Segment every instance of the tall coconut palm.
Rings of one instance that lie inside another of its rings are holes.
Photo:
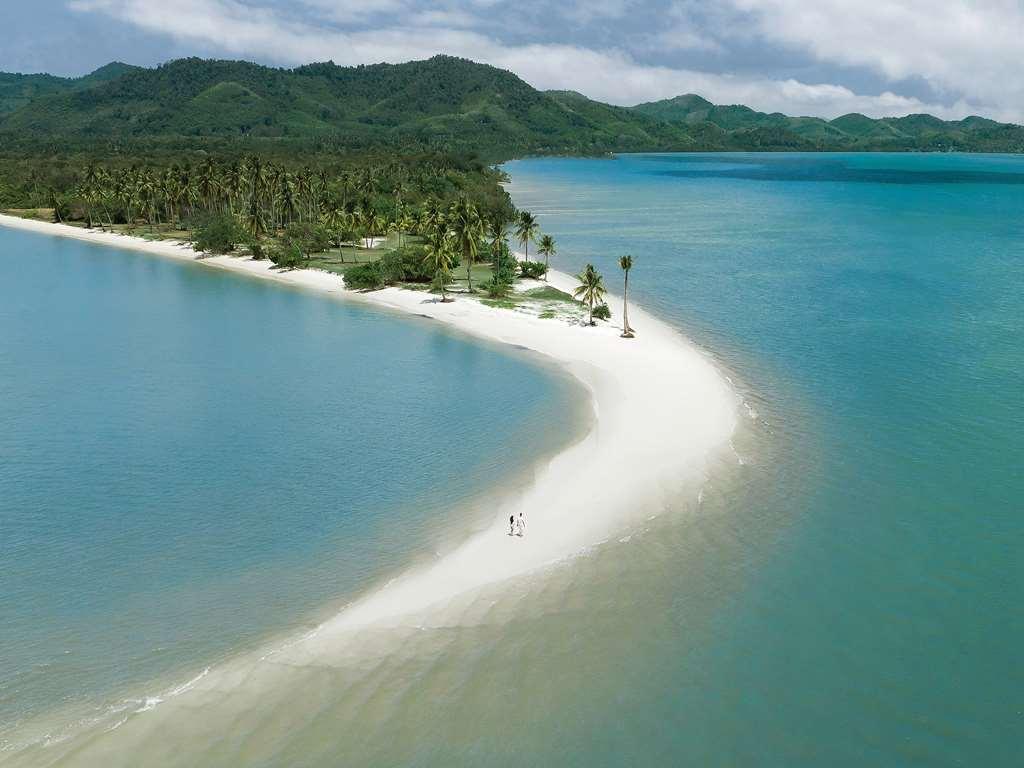
[[[540,240],[538,246],[538,253],[544,256],[545,260],[545,267],[544,280],[547,281],[547,273],[549,262],[549,258],[556,254],[556,247],[554,239],[549,235],[543,235]]]
[[[450,234],[436,233],[427,242],[424,263],[430,266],[433,270],[435,280],[440,290],[442,304],[451,301],[447,296],[445,289],[446,282],[449,278],[453,261],[453,241]]]
[[[622,255],[619,260],[619,266],[623,270],[624,276],[623,309],[623,331],[621,335],[624,338],[634,338],[634,332],[629,323],[628,314],[628,280],[629,272],[633,266],[633,259],[631,255]]]
[[[524,248],[524,256],[528,260],[529,255],[528,250],[529,242],[534,241],[539,230],[539,225],[534,215],[527,211],[520,211],[516,223],[515,235]]]
[[[468,287],[468,292],[473,293],[472,276],[472,267],[478,250],[479,242],[483,234],[483,223],[476,206],[464,196],[460,196],[452,205],[449,223],[456,247],[466,264],[466,271]]]
[[[493,279],[497,280],[500,271],[501,263],[501,258],[507,246],[507,224],[503,215],[499,214],[495,214],[490,220],[488,227],[488,236],[491,242],[490,247],[493,263]]]
[[[595,325],[593,314],[595,304],[601,301],[607,292],[603,282],[603,278],[596,270],[592,264],[587,264],[585,270],[576,277],[581,282],[574,292],[574,296],[589,306],[589,325]]]
[[[322,222],[336,243],[340,261],[344,264],[344,254],[342,246],[345,231],[348,225],[348,218],[344,211],[337,208],[333,208],[326,213],[322,218]]]
[[[197,189],[203,205],[205,209],[209,210],[212,206],[214,198],[220,189],[220,185],[217,166],[212,159],[207,158],[200,164],[197,174]]]
[[[373,213],[368,219],[367,223],[370,236],[369,247],[373,247],[375,238],[381,235],[382,239],[387,234],[388,222],[380,213]]]

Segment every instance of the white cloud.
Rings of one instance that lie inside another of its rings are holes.
[[[266,7],[256,7],[233,0],[74,0],[71,6],[83,11],[103,12],[144,29],[202,45],[223,55],[268,58],[281,63],[297,64],[330,59],[341,64],[396,62],[425,58],[440,53],[461,56],[511,70],[539,89],[575,89],[597,100],[629,105],[695,91],[717,103],[743,103],[761,110],[832,117],[855,110],[873,116],[896,115],[926,111],[945,117],[961,117],[977,109],[960,100],[951,106],[931,104],[890,92],[873,95],[859,94],[841,85],[708,72],[639,63],[623,50],[596,50],[583,46],[540,43],[520,45],[507,44],[491,36],[467,29],[470,6],[464,5],[460,24],[445,24],[442,15],[433,18],[439,25],[427,32],[401,16],[377,29],[347,30],[340,26],[298,21]],[[768,35],[769,18],[788,18],[789,0],[732,0],[761,15],[760,33]],[[803,24],[784,33],[787,44],[811,45],[809,27]],[[903,73],[914,70],[910,65],[896,62],[886,65],[888,71]],[[373,0],[375,9],[399,0]],[[837,0],[821,0],[825,3],[839,4]],[[327,0],[304,0],[324,4]]]
[[[748,14],[757,35],[767,41],[811,53],[819,61],[869,69],[895,82],[916,78],[926,81],[936,93],[956,98],[966,97],[990,114],[1019,119],[1024,109],[1024,80],[1020,74],[1020,62],[1024,44],[1024,5],[1018,0],[842,0],[730,0],[736,8]]]

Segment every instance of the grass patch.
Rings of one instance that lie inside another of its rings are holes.
[[[551,309],[544,309],[539,315],[539,319],[555,319],[556,315],[555,311]]]
[[[505,309],[515,309],[518,307],[518,303],[511,299],[506,298],[504,299],[482,299],[481,303],[489,307]]]
[[[544,286],[533,288],[523,292],[523,296],[533,300],[568,302],[574,304],[579,303],[569,294],[551,286]]]

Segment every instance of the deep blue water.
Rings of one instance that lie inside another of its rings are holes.
[[[414,558],[427,557],[460,531],[458,505],[526,469],[532,459],[568,441],[577,427],[577,388],[530,356],[488,347],[442,331],[427,320],[408,319],[203,267],[105,247],[0,228],[0,637],[0,742],[14,723],[65,706],[81,714],[161,691],[162,682],[188,679],[208,664],[275,634],[287,634]]]
[[[700,567],[667,566],[660,578],[669,585],[642,659],[615,657],[629,688],[611,701],[585,703],[578,715],[594,738],[590,747],[569,748],[574,764],[803,765],[1019,765],[1024,734],[1024,343],[1024,158],[1008,156],[731,154],[727,155],[632,155],[609,159],[531,159],[506,164],[516,205],[533,211],[560,248],[553,266],[573,271],[592,261],[614,287],[622,285],[617,257],[632,253],[631,294],[707,347],[730,369],[757,416],[737,441],[748,460],[739,483],[721,488],[714,517],[696,521],[678,535]]]

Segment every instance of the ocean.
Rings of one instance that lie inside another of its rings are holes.
[[[17,746],[26,738],[63,736],[72,726],[155,705],[162,692],[247,649],[306,630],[358,593],[416,560],[433,557],[482,521],[459,511],[470,500],[528,476],[533,462],[559,448],[582,428],[587,398],[567,376],[527,354],[468,340],[431,323],[211,269],[89,243],[0,228],[0,608],[0,745]]]
[[[1024,441],[1024,159],[1009,156],[730,154],[527,159],[506,164],[512,196],[558,243],[555,268],[573,272],[592,262],[621,293],[620,254],[634,256],[629,295],[703,347],[742,395],[743,416],[728,457],[656,515],[547,572],[471,596],[461,622],[439,628],[375,632],[359,654],[274,670],[273,676],[180,706],[167,701],[121,726],[118,712],[59,743],[6,753],[11,765],[188,765],[397,765],[1016,766],[1024,723],[1023,647]],[[92,638],[90,675],[37,687],[28,706],[5,694],[0,711],[45,711],[62,695],[128,699],[143,709],[146,678],[187,681],[211,663],[312,625],[362,587],[423,555],[419,531],[459,531],[479,499],[499,472],[515,475],[571,438],[576,387],[530,357],[459,339],[423,323],[150,257],[0,231],[7,262],[0,313],[0,417],[5,428],[0,434],[4,566],[14,556],[14,599],[3,589],[3,654],[28,671],[36,657],[63,652],[61,626]],[[133,638],[132,624],[169,626],[175,663],[152,664],[153,637]],[[438,400],[454,404],[439,420],[417,405]],[[396,471],[413,463],[418,474],[396,482]],[[341,503],[364,512],[348,524]],[[85,509],[80,526],[60,511]]]

